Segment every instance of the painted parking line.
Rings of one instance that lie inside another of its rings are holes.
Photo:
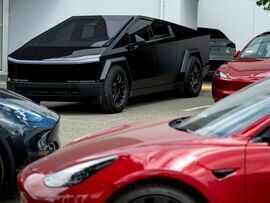
[[[212,105],[204,105],[206,106],[201,106],[187,109],[182,110],[185,112],[188,112],[202,109],[210,107]]]
[[[202,89],[204,91],[211,91],[212,89],[212,85],[210,84],[203,84]]]

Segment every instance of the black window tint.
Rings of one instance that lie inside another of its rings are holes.
[[[132,42],[136,42],[140,40],[141,42],[141,40],[145,41],[149,41],[151,39],[149,31],[149,25],[153,22],[139,19],[134,25],[133,25],[129,32],[130,36]]]
[[[122,37],[123,38],[119,40],[119,41],[114,48],[117,48],[124,47],[129,44],[130,44],[130,39],[128,34],[126,34]]]
[[[130,16],[88,16],[84,17],[74,17],[67,20],[61,23],[53,28],[42,34],[33,40],[26,45],[33,46],[38,46],[42,45],[49,46],[77,46],[98,47],[102,46],[120,32],[121,29],[128,23],[131,18]]]
[[[83,28],[82,34],[81,38],[84,39],[93,37],[94,31],[94,27],[93,23],[86,23]]]
[[[70,41],[72,36],[72,32],[74,29],[75,23],[72,23],[64,27],[62,28],[64,29],[58,30],[60,31],[56,33],[54,41],[57,42],[61,42]],[[52,38],[51,41],[53,40]]]
[[[155,39],[163,38],[165,37],[169,37],[170,35],[169,28],[167,24],[162,23],[158,22],[154,22],[151,26],[152,27],[153,37]]]

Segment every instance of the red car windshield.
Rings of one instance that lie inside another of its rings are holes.
[[[97,47],[101,47],[112,39],[117,33],[121,31],[124,26],[128,23],[131,18],[130,16],[85,16],[81,17],[73,17],[63,22],[51,29],[29,42],[26,46],[76,46]]]
[[[261,36],[256,38],[252,41],[249,44],[243,51],[241,55],[241,58],[270,58],[270,35],[264,35],[266,36]]]
[[[190,132],[201,135],[215,137],[225,137],[234,134],[250,125],[256,121],[270,113],[270,79],[266,79],[259,83],[254,84],[226,98],[215,104],[211,107],[195,116],[190,118],[175,126],[174,127],[180,130]]]

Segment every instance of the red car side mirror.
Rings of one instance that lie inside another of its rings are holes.
[[[234,57],[238,57],[240,54],[241,52],[242,51],[238,50],[234,53]]]

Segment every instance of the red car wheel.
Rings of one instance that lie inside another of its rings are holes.
[[[148,185],[140,186],[138,187],[128,191],[119,197],[114,200],[113,203],[124,203],[122,202],[129,203],[160,203],[196,203],[193,199],[183,192],[182,191],[170,186],[157,184],[150,184],[152,185]]]

